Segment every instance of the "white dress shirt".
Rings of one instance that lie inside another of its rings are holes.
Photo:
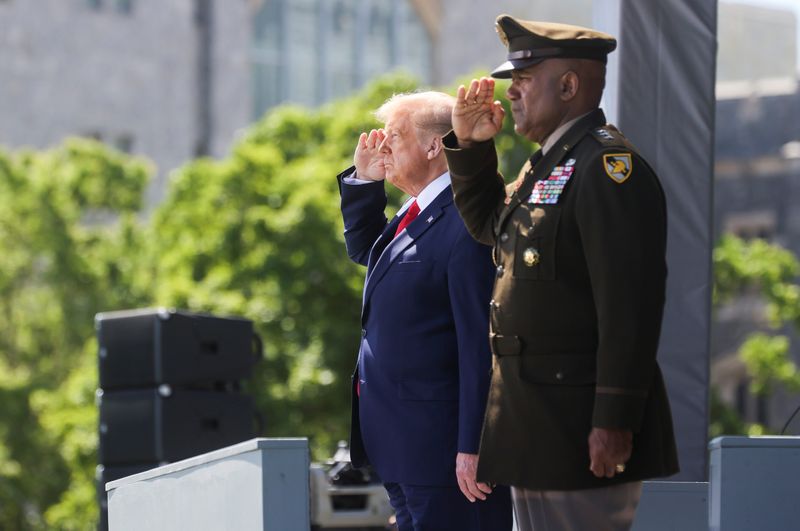
[[[410,197],[397,212],[398,216],[403,214],[410,206],[415,198],[418,206],[421,212],[446,188],[451,184],[451,178],[449,172],[446,172],[441,175],[432,181],[420,192],[416,198]],[[372,183],[377,181],[366,180],[357,178],[355,171],[352,175],[342,178],[343,183],[349,185],[359,185]]]
[[[583,115],[579,116],[560,126],[548,137],[542,146],[542,155],[546,155],[550,149],[554,146],[567,130],[579,120],[591,113],[586,113]]]

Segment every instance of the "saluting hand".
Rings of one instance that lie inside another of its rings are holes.
[[[384,155],[380,151],[380,147],[385,137],[384,129],[373,130],[368,134],[362,132],[359,138],[354,155],[354,163],[356,170],[356,177],[365,180],[379,181],[385,179]]]
[[[474,143],[488,140],[494,137],[501,129],[505,112],[500,102],[493,100],[495,83],[494,79],[483,77],[479,80],[473,79],[468,89],[463,84],[457,89],[456,103],[452,113],[452,120],[453,130],[461,147],[468,147]]]

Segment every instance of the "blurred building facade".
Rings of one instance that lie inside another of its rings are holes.
[[[489,68],[503,56],[493,25],[494,16],[503,12],[590,24],[591,0],[574,0],[559,8],[542,1],[502,0],[492,3],[471,0],[0,0],[0,144],[12,148],[27,146],[40,149],[57,144],[69,135],[94,137],[127,152],[148,156],[159,168],[146,200],[151,206],[163,196],[168,173],[197,155],[224,156],[239,131],[272,107],[287,102],[313,106],[350,93],[375,76],[398,68],[410,72],[426,84],[444,84],[473,70]]]
[[[492,23],[498,13],[587,25],[592,25],[592,0],[547,1],[541,0],[243,0],[0,0],[0,145],[45,148],[70,135],[92,136],[126,151],[151,157],[159,167],[159,178],[151,188],[151,202],[161,197],[167,172],[197,155],[223,156],[240,130],[275,105],[287,102],[313,106],[350,93],[375,76],[394,69],[404,69],[430,85],[447,85],[458,77],[493,68],[504,56]],[[720,6],[719,80],[777,77],[793,71],[797,48],[785,46],[794,38],[796,21],[784,12],[722,2]]]
[[[748,5],[722,0],[719,5],[718,32],[719,52],[718,56],[717,77],[718,82],[794,77],[797,72],[797,21],[795,15],[787,10]]]
[[[0,144],[10,147],[30,146],[41,149],[58,143],[69,135],[94,137],[128,152],[146,155],[159,166],[159,176],[151,188],[151,200],[161,195],[167,172],[196,155],[225,153],[235,131],[249,118],[247,73],[249,36],[241,30],[249,6],[243,1],[220,2],[181,0],[0,0]]]

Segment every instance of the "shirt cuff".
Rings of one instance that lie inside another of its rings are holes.
[[[346,176],[341,179],[342,183],[350,185],[357,185],[370,184],[376,182],[371,180],[360,179],[354,176],[358,174],[354,171],[351,175]]]

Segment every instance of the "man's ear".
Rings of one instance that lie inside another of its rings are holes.
[[[577,96],[580,85],[580,79],[578,75],[575,71],[569,70],[561,76],[559,88],[559,96],[562,101],[570,101]]]
[[[426,153],[428,160],[434,160],[442,153],[443,149],[443,144],[442,137],[438,136],[433,136],[429,141],[427,146]]]

